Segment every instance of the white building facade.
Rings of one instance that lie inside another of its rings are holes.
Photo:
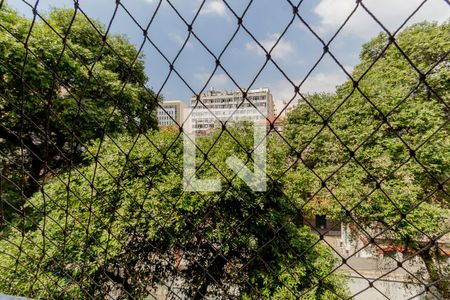
[[[192,111],[190,117],[195,131],[200,134],[208,132],[218,125],[219,121],[225,122],[226,121],[234,122],[238,120],[246,120],[253,121],[258,120],[273,119],[274,113],[274,106],[272,94],[268,88],[261,88],[248,91],[245,98],[241,91],[216,91],[212,89],[205,93],[201,94],[199,101],[195,95],[191,99],[191,107]]]
[[[178,100],[172,101],[164,101],[159,103],[160,106],[157,107],[157,111],[158,125],[161,126],[168,126],[181,125],[182,123],[185,106],[183,102]]]

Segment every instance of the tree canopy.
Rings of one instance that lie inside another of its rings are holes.
[[[450,152],[449,99],[450,77],[448,52],[450,48],[449,23],[439,24],[426,22],[411,26],[397,35],[394,41],[385,34],[381,34],[363,46],[359,63],[352,72],[352,79],[338,87],[335,94],[315,94],[306,97],[288,117],[285,133],[289,140],[299,153],[304,164],[289,176],[304,183],[306,177],[310,179],[309,191],[317,191],[325,181],[326,185],[313,198],[306,210],[315,213],[325,214],[332,218],[355,224],[366,234],[392,244],[400,246],[423,259],[428,273],[427,282],[434,282],[445,299],[449,294],[449,286],[445,279],[448,275],[448,266],[439,263],[444,253],[439,246],[444,235],[448,235],[450,212]]]
[[[27,205],[32,206],[33,216],[28,216],[24,235],[17,229],[5,240],[0,242],[1,264],[5,269],[0,276],[0,289],[18,295],[26,295],[32,297],[83,298],[87,295],[104,296],[108,294],[143,298],[159,285],[173,286],[181,294],[197,299],[213,295],[235,298],[297,299],[300,294],[303,299],[337,299],[347,294],[343,279],[336,273],[329,274],[337,263],[330,251],[309,228],[298,223],[298,212],[278,186],[271,184],[268,192],[254,192],[239,178],[230,181],[235,174],[225,167],[224,159],[233,154],[245,160],[253,140],[250,128],[229,128],[231,134],[249,148],[244,149],[227,133],[197,140],[198,146],[205,151],[214,144],[205,163],[202,154],[198,158],[198,178],[220,178],[224,189],[216,193],[184,192],[182,186],[182,139],[178,131],[151,132],[136,139],[124,136],[113,141],[106,139],[92,145],[92,149],[102,148],[97,159],[86,158],[87,165],[53,180],[31,198]],[[280,152],[275,149],[269,158],[273,176],[283,168],[278,162]],[[272,141],[269,148],[280,142]]]
[[[0,34],[0,147],[2,161],[2,171],[12,181],[4,183],[4,191],[7,185],[14,196],[8,197],[6,192],[1,196],[6,200],[11,201],[11,206],[20,205],[13,199],[21,189],[27,197],[37,190],[41,179],[71,164],[76,164],[81,160],[84,144],[105,134],[113,135],[122,132],[134,133],[143,132],[156,126],[156,120],[154,112],[157,100],[153,92],[145,87],[147,80],[144,70],[143,55],[122,36],[108,34],[104,26],[98,22],[87,19],[81,12],[70,9],[54,9],[43,19],[37,16],[35,22],[20,16],[7,6],[3,6],[0,12],[1,23]]]

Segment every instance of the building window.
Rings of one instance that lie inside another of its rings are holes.
[[[321,229],[325,229],[326,227],[326,219],[325,215],[316,215],[315,218],[315,224],[316,228]]]

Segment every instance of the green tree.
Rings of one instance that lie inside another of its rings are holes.
[[[83,144],[106,133],[111,135],[122,132],[134,133],[143,132],[156,126],[154,111],[157,101],[153,92],[145,88],[147,77],[144,72],[143,56],[122,36],[106,34],[105,27],[98,22],[88,20],[81,12],[70,9],[54,9],[45,18],[45,22],[37,17],[35,22],[21,16],[4,4],[0,11],[1,26],[0,31],[0,125],[1,188],[4,207],[11,206],[20,209],[21,192],[24,198],[31,196],[39,188],[39,181],[57,172],[62,168],[79,163],[83,154]]]
[[[305,299],[336,299],[347,295],[344,279],[332,271],[336,262],[330,251],[309,228],[298,223],[298,212],[276,184],[270,184],[268,192],[254,192],[228,169],[223,161],[232,154],[244,160],[252,147],[253,138],[249,128],[228,128],[246,149],[241,148],[228,133],[216,134],[211,138],[197,139],[198,146],[205,152],[214,144],[208,155],[209,161],[203,163],[203,155],[198,154],[198,178],[221,178],[223,192],[197,193],[183,191],[182,177],[183,155],[182,139],[178,131],[151,132],[136,139],[122,135],[113,142],[107,139],[94,143],[92,149],[102,146],[97,162],[91,158],[86,158],[86,166],[66,174],[60,179],[55,178],[27,202],[34,212],[24,230],[16,229],[0,243],[0,265],[4,269],[0,273],[0,290],[7,293],[32,297],[80,298],[114,295],[120,298],[132,297],[142,299],[160,284],[175,287],[173,293],[188,296],[193,299],[202,299],[205,295],[232,298],[296,299],[300,295]],[[278,161],[285,153],[278,147],[280,140],[270,140],[269,170],[273,177],[283,171]]]
[[[449,100],[450,76],[448,52],[450,48],[449,23],[439,24],[425,22],[408,27],[396,36],[395,42],[407,57],[407,59],[385,34],[381,34],[363,46],[359,63],[352,72],[353,81],[349,81],[338,87],[335,94],[316,94],[307,96],[289,116],[286,125],[286,136],[302,156],[291,175],[291,181],[302,182],[291,186],[293,195],[305,198],[311,197],[315,191],[320,190],[305,208],[305,212],[326,214],[330,217],[356,224],[376,238],[374,242],[391,244],[403,248],[405,252],[421,258],[427,271],[420,276],[436,287],[445,299],[450,297],[448,284],[449,268],[442,250],[443,236],[448,235],[450,212],[450,151]]]

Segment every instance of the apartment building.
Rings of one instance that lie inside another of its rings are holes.
[[[185,107],[184,103],[179,100],[174,100],[172,101],[163,101],[159,103],[161,105],[157,107],[158,126],[162,126],[181,125],[183,120],[183,115]]]
[[[274,115],[274,106],[272,94],[268,88],[261,88],[248,91],[245,98],[241,91],[217,91],[213,89],[200,95],[200,102],[195,95],[191,99],[191,105],[192,113],[191,117],[193,129],[197,133],[208,133],[219,121],[224,121],[228,120],[232,122],[243,120],[256,120],[273,119]]]

